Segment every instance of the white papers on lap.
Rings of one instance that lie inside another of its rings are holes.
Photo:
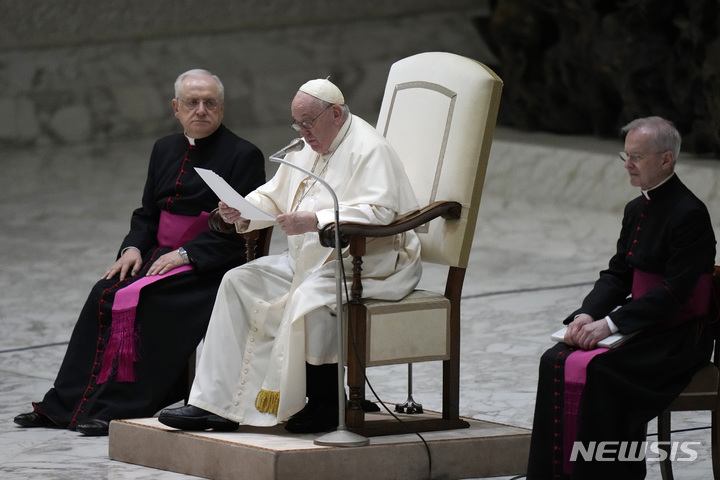
[[[211,170],[195,167],[194,168],[200,176],[215,193],[221,201],[241,212],[242,217],[249,220],[267,220],[274,221],[275,217],[251,204],[233,188],[221,177]]]
[[[609,348],[613,348],[618,346],[625,342],[629,339],[633,337],[636,333],[627,334],[627,335],[617,332],[612,334],[600,341],[597,345],[598,347]],[[551,339],[556,342],[564,342],[564,337],[567,327],[563,327],[563,328],[559,330],[551,335]]]

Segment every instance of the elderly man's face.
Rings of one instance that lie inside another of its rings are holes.
[[[291,114],[296,123],[301,124],[304,122],[312,122],[312,128],[300,127],[300,133],[307,144],[315,151],[322,154],[327,152],[336,136],[343,124],[342,113],[342,108],[338,105],[333,105],[327,109],[313,97],[303,92],[298,92],[293,101],[291,107]]]
[[[185,132],[189,137],[197,139],[206,137],[215,132],[223,120],[224,110],[224,103],[220,96],[219,87],[212,77],[207,75],[196,75],[187,77],[179,90],[179,96],[172,101],[173,108],[175,115],[183,126]]]
[[[625,151],[630,158],[625,162],[625,167],[630,177],[631,185],[647,190],[657,185],[671,173],[673,168],[673,155],[671,151],[659,151],[653,141],[651,132],[645,129],[629,131],[625,140]]]

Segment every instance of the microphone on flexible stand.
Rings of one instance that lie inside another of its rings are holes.
[[[283,148],[269,157],[272,162],[272,160],[279,161],[289,153],[294,151],[298,151],[304,148],[305,143],[302,138],[296,138]],[[281,162],[284,163],[291,164],[288,162]]]
[[[343,446],[350,447],[363,446],[369,444],[369,439],[347,430],[345,419],[344,370],[344,330],[342,294],[342,274],[343,262],[340,238],[339,203],[336,194],[330,185],[321,177],[310,171],[289,161],[284,158],[288,153],[301,150],[305,144],[302,138],[297,138],[285,147],[269,157],[270,161],[284,164],[301,171],[315,179],[325,187],[331,195],[334,203],[335,245],[337,260],[335,276],[336,280],[336,315],[339,323],[337,340],[338,364],[338,403],[339,411],[338,426],[335,431],[324,435],[314,440],[314,444],[328,446]]]

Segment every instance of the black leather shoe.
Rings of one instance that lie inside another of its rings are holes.
[[[18,415],[14,419],[14,423],[15,423],[23,427],[35,427],[56,428],[60,428],[54,423],[46,416],[36,412],[27,413]]]
[[[76,431],[84,435],[91,436],[107,436],[109,429],[109,422],[104,420],[95,419],[86,423],[77,425]]]
[[[200,431],[212,428],[217,431],[235,431],[239,426],[239,424],[192,405],[187,405],[182,407],[171,409],[166,409],[161,412],[158,419],[161,423],[171,427],[183,430],[189,430]]]
[[[332,430],[338,426],[338,412],[337,405],[332,406],[321,404],[315,404],[309,402],[302,410],[291,417],[285,424],[285,429],[292,433],[304,434],[305,433],[318,433]]]

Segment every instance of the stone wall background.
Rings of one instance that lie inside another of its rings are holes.
[[[492,48],[499,58],[498,72],[505,84],[500,123],[526,129],[569,134],[591,134],[616,137],[620,127],[635,118],[655,114],[673,120],[684,137],[683,150],[700,154],[720,154],[720,3],[716,0],[682,0],[668,1],[646,0],[495,0],[491,19],[484,31]]]
[[[307,0],[301,3],[277,0],[207,1],[171,0],[0,0],[0,149],[103,143],[139,138],[154,138],[179,129],[170,109],[173,79],[185,69],[201,67],[217,73],[226,85],[226,124],[270,153],[294,137],[288,128],[289,102],[299,85],[310,78],[329,76],[342,88],[353,111],[374,123],[387,73],[393,61],[424,51],[447,51],[477,59],[495,69],[505,82],[499,124],[526,130],[616,138],[619,127],[634,117],[657,113],[675,121],[684,137],[683,151],[718,156],[720,149],[720,5],[717,0],[687,0],[671,2],[648,0],[401,0],[392,1]]]
[[[226,87],[226,125],[270,154],[293,138],[289,105],[299,85],[310,79],[330,76],[343,90],[352,111],[375,123],[389,66],[401,58],[425,51],[450,51],[492,65],[495,60],[478,31],[478,21],[489,16],[489,3],[483,0],[403,0],[387,1],[309,0],[294,2],[266,0],[221,1],[157,0],[22,0],[0,0],[0,148],[50,147],[54,145],[95,144],[158,136],[179,130],[171,109],[174,78],[189,68],[207,68],[220,76]]]

